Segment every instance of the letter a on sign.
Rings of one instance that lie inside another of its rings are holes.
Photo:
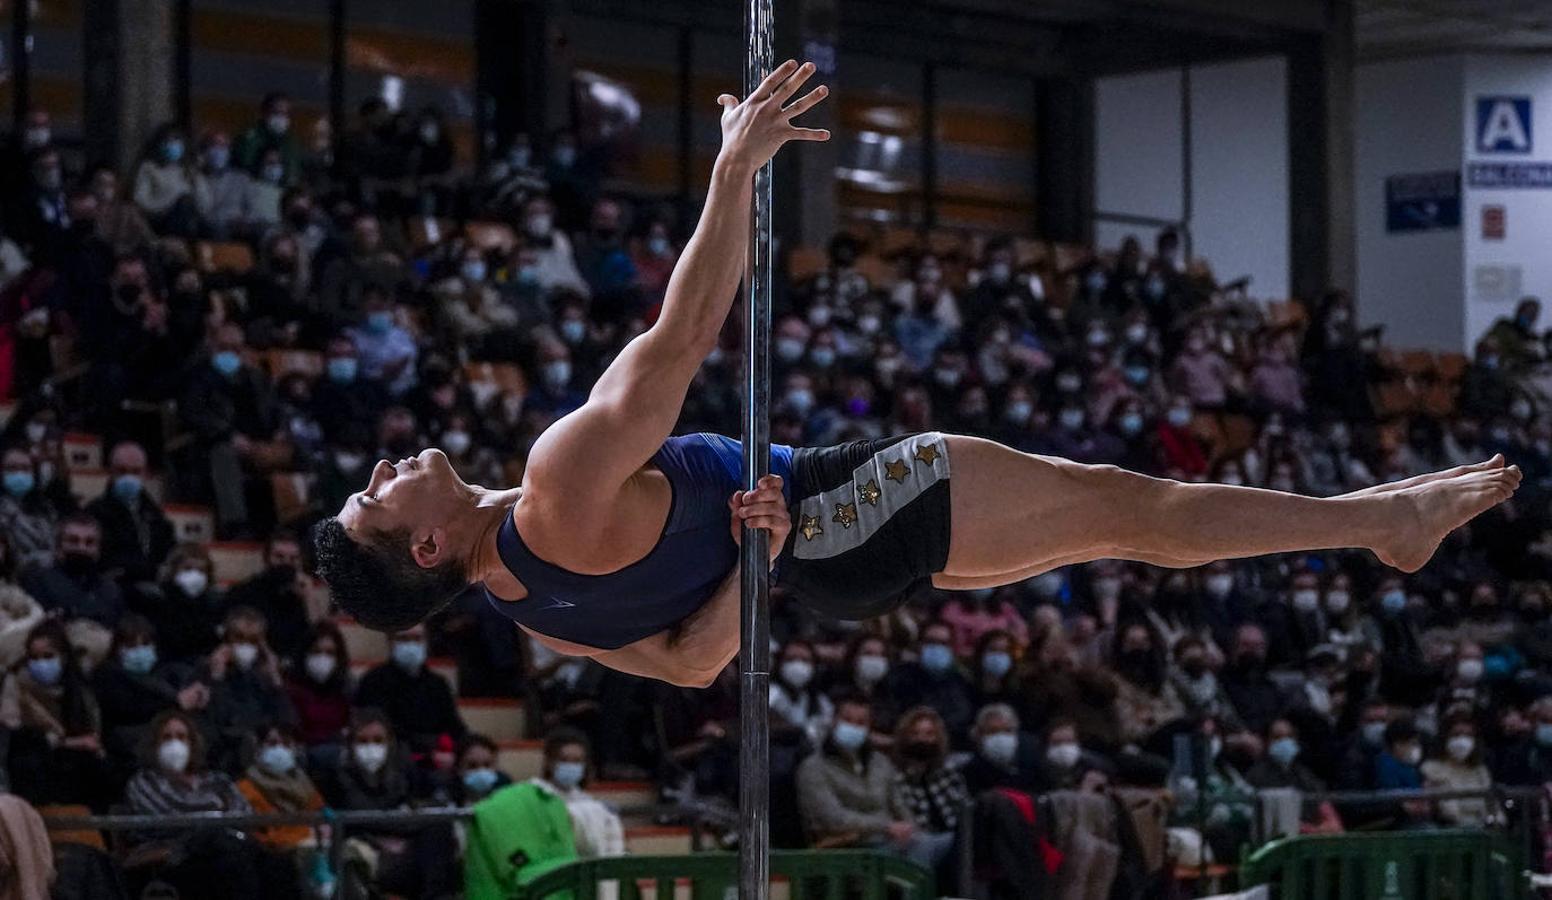
[[[1487,96],[1477,98],[1477,151],[1483,153],[1503,153],[1530,154],[1532,146],[1531,97]]]

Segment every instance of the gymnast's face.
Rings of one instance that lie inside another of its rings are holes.
[[[378,462],[365,489],[349,497],[337,517],[346,530],[355,533],[408,531],[414,540],[416,534],[440,526],[455,516],[468,489],[454,471],[445,454],[438,449],[428,449],[415,456],[402,459],[395,463],[384,460]]]

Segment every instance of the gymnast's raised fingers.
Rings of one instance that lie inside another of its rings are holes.
[[[795,93],[816,72],[816,66],[811,62],[804,62],[795,72],[772,90],[772,97],[778,104],[783,103]]]
[[[814,89],[787,106],[783,108],[783,113],[789,121],[793,118],[812,108],[827,96],[829,91],[828,86],[820,85]]]

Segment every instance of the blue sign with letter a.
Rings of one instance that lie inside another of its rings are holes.
[[[1478,96],[1476,111],[1476,150],[1481,153],[1498,153],[1529,154],[1532,150],[1532,99],[1527,96]]]

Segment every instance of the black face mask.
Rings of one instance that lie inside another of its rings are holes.
[[[98,559],[88,554],[76,552],[67,552],[61,555],[59,567],[67,574],[73,577],[87,577],[95,574],[98,566]]]
[[[119,286],[115,292],[119,300],[127,304],[136,302],[140,298],[142,291],[141,286],[133,283],[126,283]]]
[[[905,758],[916,761],[927,761],[937,757],[938,749],[934,743],[924,742],[909,742],[902,746],[901,753]]]
[[[1194,678],[1200,678],[1207,670],[1207,664],[1204,659],[1195,658],[1182,662],[1182,669],[1190,676]]]
[[[1259,654],[1251,653],[1249,654],[1243,654],[1235,658],[1235,666],[1237,670],[1244,672],[1256,672],[1265,666],[1265,657]]]
[[[270,577],[276,581],[289,586],[295,579],[297,571],[296,567],[291,565],[275,565],[269,567],[267,571]]]

